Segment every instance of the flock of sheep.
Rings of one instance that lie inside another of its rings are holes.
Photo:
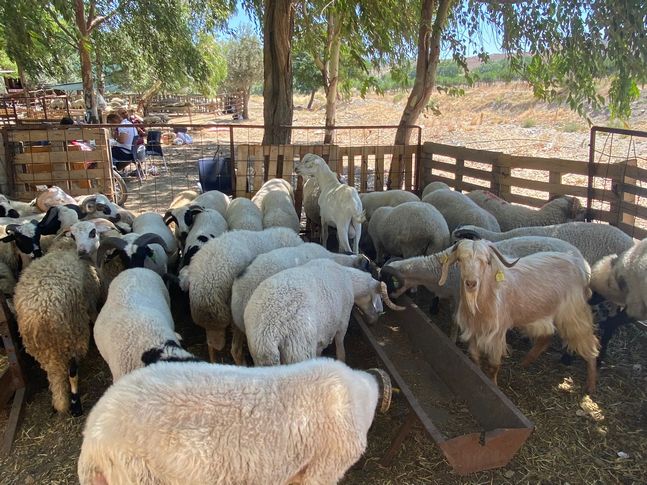
[[[455,329],[468,344],[470,355],[494,380],[506,349],[506,332],[516,326],[535,342],[523,364],[528,365],[546,349],[555,330],[568,349],[587,361],[587,390],[594,392],[599,348],[596,324],[600,327],[603,352],[616,326],[629,320],[647,318],[645,241],[637,242],[613,226],[580,222],[584,213],[576,198],[559,197],[538,210],[512,205],[482,190],[463,195],[438,182],[428,185],[420,198],[400,190],[362,194],[341,182],[320,157],[308,153],[295,170],[308,179],[304,185],[304,210],[313,227],[318,225],[323,245],[304,242],[299,236],[300,222],[291,185],[282,179],[269,179],[252,199],[231,199],[217,191],[185,191],[177,196],[164,216],[150,212],[135,215],[98,194],[75,200],[53,189],[34,205],[0,198],[0,225],[5,233],[0,246],[0,288],[12,300],[24,346],[47,373],[55,410],[80,415],[79,364],[87,352],[91,334],[112,375],[113,383],[88,415],[78,468],[81,483],[335,483],[365,450],[367,433],[377,410],[387,411],[391,393],[389,377],[380,369],[353,370],[345,365],[344,339],[353,305],[374,325],[386,305],[395,311],[403,309],[390,300],[421,284],[451,305]],[[187,294],[193,322],[204,328],[211,362],[225,350],[228,328],[233,335],[230,352],[236,366],[206,363],[183,348],[171,314],[170,285],[176,285]],[[327,250],[329,227],[336,231],[340,253]],[[319,358],[324,348],[334,342],[337,360]],[[593,289],[598,299],[589,301]]]

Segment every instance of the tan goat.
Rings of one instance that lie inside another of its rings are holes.
[[[461,338],[468,343],[470,356],[478,366],[481,353],[487,356],[489,367],[484,369],[495,383],[502,358],[507,352],[506,332],[516,326],[534,341],[534,345],[522,362],[523,367],[531,364],[549,345],[555,328],[567,347],[582,356],[587,363],[587,389],[589,393],[594,393],[596,381],[596,360],[599,344],[594,332],[591,310],[587,303],[590,293],[588,286],[590,271],[589,266],[581,257],[563,253],[547,252],[530,255],[511,263],[506,260],[490,242],[462,240],[439,255],[443,264],[439,285],[444,285],[451,265],[458,262],[461,274],[460,297],[455,319],[462,333]]]

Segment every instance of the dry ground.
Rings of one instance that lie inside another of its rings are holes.
[[[500,387],[536,426],[536,430],[509,465],[502,469],[461,477],[453,473],[432,441],[419,428],[406,440],[393,466],[385,469],[377,463],[406,414],[406,405],[399,396],[388,414],[377,418],[370,432],[368,450],[362,459],[347,473],[344,484],[493,483],[645,483],[647,475],[647,330],[633,326],[621,329],[611,344],[606,365],[601,369],[598,394],[591,400],[583,395],[584,365],[578,359],[571,368],[560,365],[557,343],[529,369],[522,369],[518,364],[528,347],[522,339],[511,336],[511,355],[505,362],[500,375]],[[586,123],[565,109],[536,102],[522,83],[469,90],[463,98],[438,97],[442,116],[429,115],[419,120],[424,126],[422,139],[511,153],[587,160],[588,129]],[[36,366],[29,371],[32,383],[23,422],[12,455],[0,459],[0,484],[65,484],[77,482],[75,470],[84,420],[53,415],[44,374]],[[342,102],[338,112],[338,125],[396,123],[406,99],[401,93]],[[164,183],[164,176],[152,177],[140,188],[135,180],[129,180],[133,193],[130,209],[154,208],[161,210],[175,191],[196,185],[197,174],[179,166],[171,169],[177,180]],[[110,383],[110,372],[93,346],[81,367],[81,392],[86,414]],[[178,295],[173,296],[173,309],[178,328],[190,350],[201,356],[206,356],[203,333],[188,321],[187,302]],[[350,329],[346,349],[352,366],[368,367],[374,364],[372,354],[354,329]],[[323,101],[319,95],[313,111],[302,109],[308,99],[296,97],[295,124],[320,125],[324,120]],[[647,130],[647,103],[643,97],[635,106],[635,115],[630,124],[632,128]],[[206,149],[180,147],[176,149],[176,162],[209,155],[213,138]],[[261,99],[253,96],[250,123],[262,123]],[[392,131],[362,135],[383,138],[385,143],[391,143]],[[249,141],[257,141],[258,131],[248,130]],[[440,326],[446,326],[446,314],[435,317]],[[6,412],[0,409],[0,431],[6,421]],[[193,118],[194,122],[214,122],[211,117]],[[608,124],[604,114],[599,114],[595,122]],[[647,151],[639,145],[641,156],[645,158]],[[0,370],[5,362],[0,356]]]

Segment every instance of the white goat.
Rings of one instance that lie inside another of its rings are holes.
[[[309,152],[303,158],[300,164],[295,167],[296,172],[303,176],[312,176],[316,178],[321,191],[318,202],[320,207],[321,227],[321,241],[325,247],[328,236],[328,225],[336,227],[340,251],[351,252],[349,240],[353,240],[353,253],[358,254],[362,228],[365,217],[357,190],[353,187],[341,184],[322,158]]]
[[[462,332],[461,339],[468,342],[470,356],[478,365],[481,352],[487,356],[489,367],[488,372],[495,383],[502,358],[506,352],[506,333],[510,328],[518,327],[536,342],[521,365],[527,366],[546,350],[556,329],[568,348],[582,356],[587,363],[587,389],[589,393],[595,392],[596,378],[596,358],[598,354],[599,343],[594,333],[592,312],[587,302],[592,293],[588,287],[590,271],[588,264],[580,257],[568,254],[548,252],[534,254],[509,263],[490,242],[463,240],[444,252],[441,258],[443,265],[440,285],[445,284],[451,265],[458,262],[461,274],[460,299],[456,314],[456,322]]]

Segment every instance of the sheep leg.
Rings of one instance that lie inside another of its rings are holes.
[[[353,240],[353,253],[355,254],[359,254],[359,246],[362,229],[362,224],[353,222],[352,224],[355,231],[355,236]]]
[[[533,346],[522,361],[521,366],[525,368],[534,362],[547,349],[550,344],[553,335],[543,335],[536,338]]]
[[[328,226],[326,220],[325,222],[323,218],[321,220],[321,228],[320,232],[321,238],[321,243],[323,247],[327,249],[328,235]]]
[[[46,372],[49,383],[49,387],[52,394],[52,403],[55,410],[60,413],[64,413],[68,411],[70,407],[69,382],[68,377],[68,370],[65,364],[57,362],[51,362],[45,365],[41,361],[41,365]]]
[[[71,391],[70,406],[70,411],[71,415],[77,417],[82,415],[83,413],[80,397],[78,389],[78,363],[75,357],[70,360],[68,374],[69,372],[69,379]]]
[[[475,339],[473,338],[469,340],[468,346],[468,350],[470,357],[475,364],[480,367],[480,353]]]
[[[586,379],[587,392],[591,395],[595,393],[596,389],[597,371],[597,359],[594,357],[586,359],[587,365],[587,381]]]
[[[209,354],[210,362],[214,363],[216,361],[217,351],[221,351],[224,349],[226,340],[225,329],[210,329],[206,330],[207,342]]]
[[[350,221],[348,221],[343,224],[337,224],[337,234],[339,245],[339,251],[337,252],[344,253],[342,252],[351,253],[351,247],[349,241],[348,235],[349,233]]]
[[[459,332],[459,327],[458,325],[453,318],[450,321],[450,327],[451,325],[450,334],[450,338],[451,342],[455,344],[458,340]]]
[[[336,354],[337,360],[342,361],[340,362],[345,362],[346,354],[345,356],[344,340],[344,336],[341,332],[337,332],[334,339],[335,340],[336,350]]]
[[[243,346],[246,339],[245,333],[240,330],[237,326],[233,325],[232,330],[233,335],[232,339],[231,354],[234,361],[236,365],[246,366],[246,360],[244,357]]]

